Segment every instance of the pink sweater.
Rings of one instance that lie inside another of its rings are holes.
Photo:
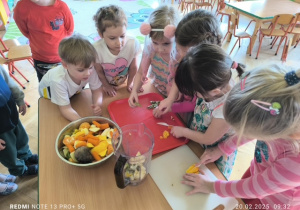
[[[251,176],[245,179],[232,181],[217,181],[214,186],[216,194],[223,197],[252,198],[259,198],[266,209],[300,209],[300,153],[295,151],[294,145],[289,140],[281,139],[276,139],[276,140],[265,142],[261,141],[257,141],[255,153],[255,158],[251,163],[250,170]],[[230,153],[235,147],[236,138],[233,138],[218,145],[221,150],[226,153]],[[258,207],[252,206],[251,210]],[[249,141],[244,139],[242,143]]]

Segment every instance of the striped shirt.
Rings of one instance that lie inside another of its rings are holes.
[[[169,63],[162,58],[159,54],[154,54],[154,55],[151,59],[151,69],[149,73],[149,77],[154,80],[152,80],[153,85],[157,88],[159,92],[165,96],[167,96],[171,85],[168,78],[169,78],[170,72],[169,67]]]
[[[255,149],[255,157],[250,166],[250,170],[251,176],[241,180],[229,181],[216,181],[214,186],[216,194],[223,197],[252,198],[259,198],[261,202],[266,208],[273,209],[300,209],[300,156],[299,152],[295,152],[295,148],[290,140],[281,139],[277,139],[272,141],[257,141]],[[218,145],[220,149],[226,153],[230,153],[233,149],[234,142],[236,142],[236,138],[233,138]],[[242,143],[246,143],[245,139]]]

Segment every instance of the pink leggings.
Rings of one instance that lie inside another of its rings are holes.
[[[261,204],[260,200],[258,199],[242,199],[246,205],[253,207],[252,208],[253,210],[255,206],[260,206]],[[251,176],[250,169],[249,167],[247,171],[246,171],[242,177],[242,179],[245,178],[247,178]]]

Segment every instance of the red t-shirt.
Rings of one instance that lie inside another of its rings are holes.
[[[14,19],[18,27],[24,36],[29,39],[33,59],[49,63],[55,63],[60,62],[60,58],[58,54],[58,47],[60,42],[64,37],[72,35],[74,28],[74,22],[72,14],[67,4],[60,0],[55,0],[54,4],[50,6],[40,6],[30,0],[20,0],[17,4],[14,10]]]

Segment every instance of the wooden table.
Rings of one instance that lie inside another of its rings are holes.
[[[119,189],[116,185],[113,171],[115,163],[115,157],[111,158],[98,167],[86,169],[68,165],[59,159],[55,151],[55,140],[60,130],[70,122],[61,116],[57,105],[54,104],[49,100],[40,97],[39,102],[39,205],[48,205],[48,209],[68,209],[84,209],[88,210],[105,209],[128,209],[132,210],[151,209],[161,209],[166,210],[171,208],[167,201],[149,174],[142,184],[133,187],[129,186],[124,189]],[[83,117],[93,115],[90,108],[91,100],[91,93],[89,89],[85,89],[79,94],[75,96],[71,99],[71,103],[74,109]],[[125,85],[118,90],[116,97],[104,97],[103,106],[103,116],[109,118],[107,107],[109,103],[115,100],[130,97]],[[199,156],[204,151],[200,145],[191,141],[187,145]],[[225,180],[223,176],[213,162],[206,166],[220,179]],[[144,86],[145,93],[156,92],[155,88],[149,83]],[[239,198],[239,203],[243,205],[243,203]],[[152,157],[157,157],[162,154],[159,154]]]
[[[258,1],[254,1],[232,2],[227,2],[226,5],[235,9],[236,13],[239,14],[249,17],[250,19],[254,19],[256,22],[254,31],[251,40],[252,50],[257,37],[257,33],[263,22],[263,21],[267,20],[271,20],[275,15],[280,14],[295,14],[300,12],[300,4],[289,0],[260,0]],[[296,37],[294,37],[292,45],[296,42]],[[228,37],[228,41],[230,41],[231,37],[231,33]],[[250,52],[250,47],[249,45],[247,53],[249,54]],[[232,24],[232,32],[235,25],[236,24]],[[235,22],[234,19],[233,22]]]

